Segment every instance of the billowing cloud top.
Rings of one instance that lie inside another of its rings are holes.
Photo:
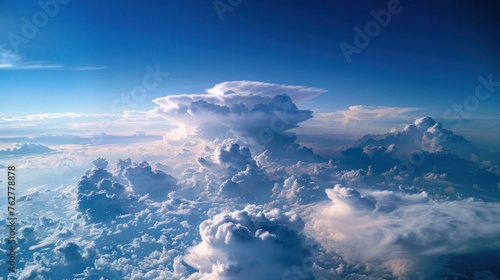
[[[431,117],[426,116],[416,119],[413,124],[406,125],[402,131],[395,133],[391,133],[384,135],[366,135],[359,141],[355,145],[360,147],[380,145],[388,147],[392,144],[402,151],[410,152],[416,150],[421,150],[429,152],[441,152],[450,151],[455,154],[469,158],[473,154],[479,150],[463,137],[443,128],[441,123],[438,122]]]
[[[278,85],[258,82],[241,81],[237,82],[227,82],[217,85],[211,89],[207,90],[208,94],[190,95],[173,95],[153,100],[160,106],[155,109],[156,114],[179,124],[184,134],[207,140],[213,140],[217,138],[236,138],[242,141],[251,148],[253,152],[262,153],[265,149],[275,151],[274,155],[278,154],[279,149],[282,155],[288,153],[287,158],[299,152],[311,154],[310,152],[302,150],[295,144],[296,138],[289,130],[298,127],[299,123],[312,118],[312,111],[299,109],[295,102],[301,102],[314,97],[324,92],[324,90],[299,86]],[[172,139],[174,135],[169,135],[168,140]]]
[[[306,101],[326,92],[324,89],[301,86],[284,85],[260,82],[252,81],[232,81],[218,84],[207,90],[207,94],[177,95],[173,95],[155,99],[154,102],[167,110],[188,105],[195,101],[204,100],[211,103],[228,106],[242,103],[248,106],[252,106],[258,103],[269,102],[275,95],[284,94],[290,96],[294,103],[298,103]]]
[[[298,110],[295,103],[310,99],[324,92],[324,90],[312,88],[271,84],[256,82],[240,81],[242,82],[228,82],[220,84],[208,90],[208,94],[174,95],[152,100],[161,107],[155,108],[155,113],[166,118],[177,122],[188,128],[203,127],[204,125],[217,123],[234,130],[245,131],[247,126],[253,125],[255,131],[256,125],[260,128],[266,127],[279,133],[283,131],[294,127],[300,122],[311,118],[311,111]]]
[[[185,258],[186,263],[196,268],[204,277],[200,279],[280,279],[286,272],[288,267],[301,264],[311,253],[305,244],[304,239],[297,231],[304,225],[295,213],[284,213],[278,209],[266,210],[254,205],[249,205],[242,210],[220,214],[211,219],[204,221],[200,226],[200,233],[203,241],[196,246],[191,248]]]
[[[0,150],[0,156],[14,156],[23,155],[36,154],[49,153],[53,151],[53,150],[46,146],[40,144],[28,143],[24,143],[22,144],[15,144],[16,148],[11,149],[9,148],[4,150]]]

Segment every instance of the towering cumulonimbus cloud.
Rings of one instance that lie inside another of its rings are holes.
[[[316,97],[326,92],[327,90],[302,86],[293,86],[251,81],[232,81],[218,84],[207,90],[207,94],[187,94],[171,95],[164,97],[155,99],[154,102],[168,110],[188,105],[195,101],[204,100],[209,103],[230,106],[232,105],[243,104],[247,107],[252,107],[259,103],[269,103],[276,95],[283,94],[290,96],[295,103],[300,103]]]
[[[322,160],[319,156],[313,154],[310,149],[306,149],[295,143],[296,137],[290,130],[298,126],[302,122],[312,118],[312,111],[299,109],[294,102],[300,102],[316,96],[325,91],[321,89],[243,81],[220,84],[211,89],[207,90],[208,94],[188,95],[173,95],[155,99],[154,102],[160,106],[155,109],[156,114],[178,123],[186,134],[204,139],[214,139],[222,135],[226,138],[234,137],[250,145],[253,150],[259,153],[268,150],[275,156],[284,158],[293,156],[297,154],[308,155],[310,160]]]

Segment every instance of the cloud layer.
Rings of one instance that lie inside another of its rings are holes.
[[[283,213],[278,209],[273,209],[266,211],[254,205],[250,205],[239,211],[219,214],[211,219],[205,221],[200,225],[201,243],[189,249],[188,253],[185,257],[186,263],[198,270],[200,279],[279,279],[292,266],[301,264],[305,259],[311,255],[310,249],[304,244],[304,238],[300,236],[298,232],[302,227],[301,222],[297,215],[292,213]]]
[[[19,255],[19,271],[14,275],[19,279],[274,279],[456,279],[495,279],[499,273],[495,260],[500,256],[500,187],[500,169],[497,163],[463,137],[447,129],[430,117],[416,118],[400,131],[379,135],[367,135],[349,145],[338,146],[328,143],[321,147],[332,150],[331,157],[322,157],[298,140],[295,129],[313,117],[313,112],[299,107],[302,102],[322,93],[321,89],[243,81],[221,83],[199,95],[175,95],[156,99],[157,109],[149,112],[129,112],[125,114],[130,120],[158,114],[167,124],[163,142],[133,143],[126,138],[111,145],[88,145],[88,149],[61,155],[57,153],[38,155],[37,160],[59,163],[60,159],[81,162],[81,166],[68,168],[70,180],[27,188],[19,194],[19,243],[24,253]],[[45,152],[49,149],[68,152],[83,138],[60,135],[39,137],[35,141],[52,146],[21,144],[14,151]],[[360,119],[412,114],[418,109],[358,107]],[[38,181],[24,172],[36,175],[38,171],[23,168],[23,176]],[[31,157],[17,157],[20,163],[30,162]],[[6,240],[5,232],[0,232],[2,240]],[[137,137],[145,136],[138,128]],[[64,114],[53,118],[72,117]]]
[[[330,254],[340,255],[345,266],[351,266],[357,263],[369,269],[374,276],[381,276],[384,270],[396,277],[412,277],[419,275],[432,278],[437,269],[443,270],[436,265],[446,266],[439,261],[440,257],[458,255],[472,255],[479,251],[498,250],[500,243],[500,223],[496,217],[500,214],[500,206],[496,203],[488,203],[471,200],[448,202],[433,201],[426,193],[411,195],[386,191],[371,192],[367,195],[362,195],[357,191],[336,185],[335,188],[326,190],[331,201],[314,206],[311,210],[307,220],[306,231],[314,236]]]
[[[53,152],[53,150],[46,146],[40,144],[28,143],[24,143],[22,144],[16,144],[16,148],[10,148],[2,150],[0,150],[0,156],[19,156],[35,154],[41,154]]]

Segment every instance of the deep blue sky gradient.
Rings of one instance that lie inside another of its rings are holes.
[[[339,47],[340,42],[353,43],[355,25],[363,28],[372,18],[369,11],[386,9],[388,1],[246,1],[224,15],[224,21],[220,20],[211,1],[156,1],[147,2],[129,1],[73,1],[61,6],[58,14],[28,43],[20,45],[18,54],[27,62],[43,62],[65,65],[61,69],[27,70],[1,70],[0,75],[0,91],[3,96],[10,96],[12,106],[2,106],[3,113],[14,115],[67,111],[86,112],[107,112],[111,101],[140,83],[145,73],[145,67],[159,64],[162,70],[170,73],[169,78],[156,89],[148,93],[148,99],[175,93],[199,93],[219,82],[230,80],[251,80],[325,88],[329,92],[311,102],[310,107],[327,111],[343,110],[352,105],[415,107],[427,108],[439,116],[446,109],[474,92],[477,76],[493,74],[493,80],[500,80],[500,34],[498,30],[498,1],[439,1],[402,1],[403,12],[392,17],[391,23],[380,32],[361,53],[352,55],[352,63],[347,63]],[[11,49],[7,35],[10,31],[21,35],[22,17],[30,18],[40,8],[35,1],[1,1],[0,6],[1,23],[0,42],[4,49]],[[477,117],[499,117],[500,94],[495,94],[475,113]],[[89,71],[69,71],[70,67],[104,67],[108,69]],[[140,105],[142,109],[152,108],[153,104],[148,101]]]

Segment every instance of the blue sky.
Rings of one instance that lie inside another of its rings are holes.
[[[224,13],[224,21],[220,21],[211,1],[151,1],[139,7],[134,1],[112,2],[88,1],[84,2],[70,1],[49,21],[29,43],[20,45],[18,54],[26,61],[40,61],[72,67],[109,67],[103,70],[73,72],[63,69],[19,71],[2,71],[2,93],[29,97],[26,107],[41,113],[47,110],[59,110],[61,105],[79,98],[84,102],[74,110],[89,111],[89,99],[115,95],[128,90],[142,78],[145,66],[159,64],[172,75],[154,96],[182,92],[198,92],[221,81],[246,79],[288,84],[302,84],[325,88],[330,92],[320,100],[338,109],[353,104],[362,104],[392,106],[434,106],[438,109],[473,90],[478,75],[492,73],[498,70],[498,35],[494,33],[494,12],[485,4],[466,4],[458,2],[451,4],[433,4],[433,9],[428,8],[429,3],[418,1],[401,3],[404,11],[393,16],[392,23],[377,36],[361,54],[353,56],[352,64],[347,64],[338,46],[343,41],[352,43],[355,26],[364,26],[371,18],[370,11],[385,8],[386,1],[368,5],[356,0],[348,5],[323,1],[305,4],[301,1],[273,1],[273,3],[244,1],[232,11]],[[21,33],[23,15],[29,19],[40,8],[35,2],[3,2],[1,45],[9,49],[8,32]],[[62,100],[56,104],[44,100],[48,94]],[[420,97],[442,97],[432,103]],[[22,107],[10,112],[22,113]],[[40,108],[40,103],[46,105],[45,109]]]
[[[175,280],[338,279],[499,279],[500,270],[494,261],[500,257],[500,74],[498,1],[461,1],[387,0],[381,1],[215,0],[87,1],[65,0],[16,1],[0,0],[0,187],[0,209],[7,209],[6,186],[15,183],[18,250],[16,272],[9,274],[6,255],[0,258],[0,279],[170,279]],[[10,250],[11,231],[0,230],[1,250]],[[8,166],[15,166],[15,179],[7,172]]]
[[[14,67],[0,67],[0,93],[11,98],[8,106],[2,106],[2,113],[11,116],[65,112],[88,113],[108,113],[113,101],[142,83],[147,67],[157,67],[170,75],[148,93],[146,99],[132,109],[149,110],[155,106],[151,100],[171,94],[200,93],[220,82],[238,80],[246,80],[324,88],[326,93],[308,102],[306,106],[319,112],[335,112],[356,105],[423,108],[426,114],[440,118],[446,110],[473,93],[478,83],[477,77],[491,74],[494,81],[499,80],[499,35],[495,31],[496,15],[490,7],[493,2],[471,3],[464,1],[441,3],[426,1],[404,1],[399,4],[400,13],[392,15],[390,23],[371,39],[369,44],[347,62],[339,46],[342,41],[354,45],[355,27],[364,28],[373,18],[370,12],[387,9],[387,1],[367,4],[363,2],[317,1],[307,4],[302,1],[243,1],[220,17],[211,1],[149,1],[147,5],[138,5],[133,1],[84,1],[70,1],[60,5],[57,13],[26,42],[14,49],[11,40],[12,33],[22,35],[23,17],[31,21],[42,8],[36,2],[2,2],[0,44],[9,61],[17,65],[39,65],[41,69],[21,69]],[[492,94],[467,120],[499,118],[500,94]]]

